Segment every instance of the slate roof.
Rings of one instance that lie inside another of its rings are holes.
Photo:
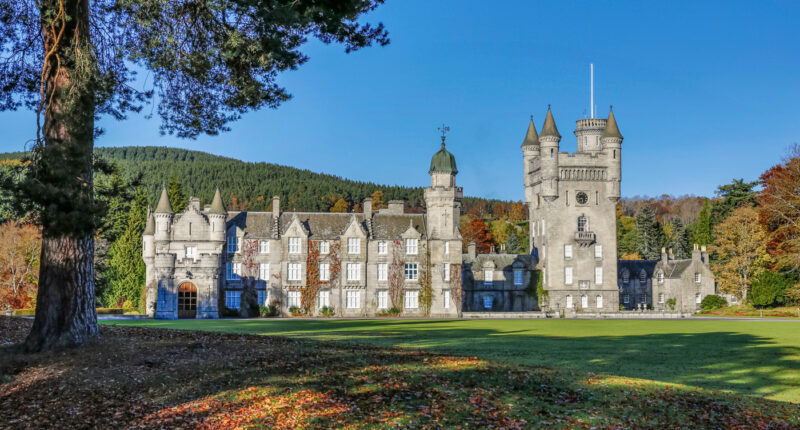
[[[319,240],[328,240],[339,239],[349,225],[353,216],[364,230],[371,233],[370,238],[391,240],[399,238],[411,225],[426,238],[426,231],[425,219],[423,214],[396,214],[374,213],[372,219],[371,226],[366,223],[364,213],[285,212],[279,216],[279,227],[281,235],[285,233],[296,215],[298,220],[309,233],[309,238]],[[232,212],[228,214],[227,226],[235,225],[242,229],[248,235],[254,237],[273,237],[274,222],[271,212]]]
[[[620,132],[612,110],[610,110],[609,116],[607,121],[606,126],[601,137],[602,138],[610,137],[622,139],[623,138]]]
[[[467,253],[462,255],[464,265],[471,265],[472,270],[475,272],[480,271],[484,263],[488,261],[494,262],[498,270],[511,270],[514,263],[518,261],[522,262],[527,270],[533,270],[535,267],[535,260],[532,255],[522,254],[477,254],[473,259]]]
[[[560,138],[561,136],[558,131],[551,111],[549,107],[548,108],[547,115],[540,134],[539,133],[539,137],[552,136]]]
[[[523,148],[527,146],[537,146],[540,144],[534,122],[533,123],[533,118],[531,115],[531,120],[527,131],[526,136],[522,144]]]
[[[213,214],[223,215],[227,213],[222,200],[219,189],[217,187],[208,213]]]
[[[622,275],[622,270],[626,268],[630,271],[630,277],[638,277],[642,269],[646,271],[648,278],[652,278],[657,268],[663,267],[665,278],[670,279],[679,279],[685,271],[692,265],[692,259],[682,259],[680,260],[669,260],[665,267],[659,264],[662,260],[619,260],[618,265],[618,271],[620,278]]]
[[[173,212],[170,204],[167,192],[166,187],[163,186],[159,201],[155,210],[154,213],[171,213]]]

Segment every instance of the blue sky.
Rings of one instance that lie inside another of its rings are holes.
[[[393,43],[346,55],[340,46],[312,42],[305,49],[311,60],[298,70],[281,76],[280,81],[295,97],[277,110],[264,110],[248,114],[229,133],[187,141],[158,134],[158,120],[134,116],[125,122],[101,121],[107,133],[97,141],[98,146],[151,145],[185,147],[249,161],[266,161],[372,182],[413,186],[429,184],[427,172],[430,157],[439,147],[438,127],[444,122],[452,128],[447,147],[455,154],[460,172],[457,180],[467,195],[516,200],[523,199],[521,145],[531,113],[540,130],[547,104],[551,104],[562,138],[561,150],[575,151],[574,123],[588,110],[588,63],[595,63],[596,102],[599,116],[605,116],[612,103],[623,136],[623,196],[673,194],[712,195],[717,186],[739,177],[752,180],[784,156],[789,145],[800,140],[800,58],[798,54],[800,1],[673,1],[669,2],[587,1],[554,2],[528,1],[491,2],[474,0],[390,0],[365,19],[386,24]],[[21,150],[33,132],[34,118],[30,112],[0,113],[4,137],[0,142],[0,152]]]

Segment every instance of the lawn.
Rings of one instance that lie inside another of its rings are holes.
[[[253,319],[247,320],[114,321],[107,323],[180,329],[191,329],[237,333],[286,336],[319,340],[330,340],[384,347],[396,347],[520,364],[561,368],[643,379],[732,392],[800,403],[800,323],[789,321],[726,321],[692,320],[660,321],[632,320],[347,320]]]
[[[19,354],[11,344],[21,341],[30,328],[31,320],[0,317],[0,370],[0,427],[19,428],[264,428],[268,429],[333,428],[365,429],[380,428],[607,428],[788,429],[800,427],[800,405],[790,403],[630,378],[578,371],[569,368],[520,365],[511,361],[428,353],[421,351],[299,338],[103,325],[101,339],[76,349],[36,354]],[[338,325],[339,339],[354,334],[364,341],[383,332],[393,336],[423,336],[444,322],[386,321],[223,321],[179,322],[185,327],[219,328],[245,327],[307,333],[320,323]],[[475,330],[473,325],[458,321],[456,332]]]

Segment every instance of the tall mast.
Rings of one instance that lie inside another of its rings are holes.
[[[593,67],[593,63],[590,63],[590,118],[594,118],[595,114],[594,109],[594,90]]]

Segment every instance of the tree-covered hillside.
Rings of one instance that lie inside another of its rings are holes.
[[[408,201],[407,210],[418,211],[424,207],[422,187],[391,186],[350,180],[336,176],[264,162],[253,163],[186,149],[149,147],[95,148],[95,154],[103,159],[118,164],[126,181],[140,175],[150,201],[154,204],[162,185],[173,176],[181,182],[186,194],[199,197],[209,203],[217,186],[222,191],[225,202],[229,207],[254,210],[264,210],[270,208],[272,195],[280,196],[282,210],[314,211],[328,211],[341,197],[351,208],[377,190],[383,191],[383,201],[398,199]],[[22,158],[23,153],[0,154],[0,160]],[[465,210],[484,199],[466,198],[464,202]]]

